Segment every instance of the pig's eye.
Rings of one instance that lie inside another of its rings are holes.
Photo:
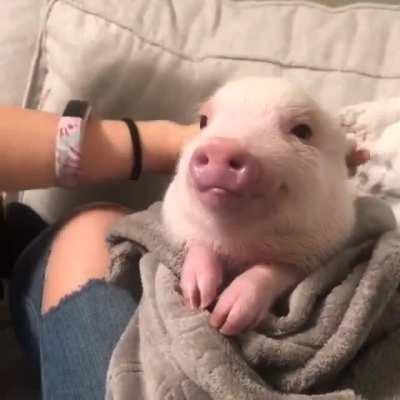
[[[205,115],[201,115],[200,118],[200,129],[202,129],[207,126],[208,120],[207,116]]]
[[[298,124],[291,129],[291,133],[298,137],[298,138],[302,140],[306,140],[310,139],[312,135],[312,131],[310,127],[306,124]]]

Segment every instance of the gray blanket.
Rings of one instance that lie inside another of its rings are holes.
[[[127,284],[140,259],[140,272],[143,292],[138,310],[132,317],[113,353],[108,370],[106,399],[110,400],[205,399],[261,399],[265,400],[316,399],[400,399],[400,298],[398,290],[400,278],[400,234],[396,229],[392,212],[382,203],[368,197],[356,201],[357,223],[353,237],[342,250],[299,284],[282,305],[285,312],[270,316],[265,324],[258,329],[231,339],[224,337],[208,325],[209,313],[188,310],[183,303],[179,288],[179,276],[184,254],[183,249],[171,246],[160,222],[160,204],[155,204],[146,211],[126,216],[113,229],[110,236],[112,260],[109,279],[117,284]]]

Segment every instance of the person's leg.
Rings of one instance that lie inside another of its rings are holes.
[[[100,209],[94,209],[83,212],[74,217],[61,228],[54,240],[48,262],[43,294],[42,313],[46,313],[51,308],[57,306],[62,299],[80,288],[92,279],[101,279],[105,276],[109,263],[109,252],[105,240],[108,230],[113,223],[125,214],[120,209],[108,207]]]
[[[48,258],[46,277],[43,285],[43,258],[47,260],[46,254],[41,254],[42,264],[41,271],[36,273],[36,288],[20,292],[21,285],[17,286],[16,304],[19,298],[20,309],[16,308],[16,314],[20,315],[19,325],[25,326],[32,336],[37,339],[32,347],[38,348],[41,370],[43,399],[104,399],[106,373],[112,350],[135,310],[136,303],[131,292],[107,283],[103,281],[109,262],[109,255],[105,241],[105,237],[110,225],[123,215],[123,211],[115,208],[103,208],[84,212],[74,217],[59,230],[52,241],[51,252]],[[25,255],[25,259],[32,261],[33,248],[30,255]],[[19,268],[19,277],[24,272]],[[37,243],[36,248],[41,246]]]

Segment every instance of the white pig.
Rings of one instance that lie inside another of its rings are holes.
[[[163,220],[174,242],[186,245],[187,253],[181,276],[181,285],[184,297],[191,306],[205,308],[216,302],[209,322],[224,334],[232,335],[256,326],[265,317],[276,298],[335,251],[351,234],[355,218],[354,204],[347,177],[348,172],[345,160],[349,147],[337,121],[301,90],[286,80],[275,78],[249,77],[227,83],[214,94],[201,110],[201,133],[184,147],[179,161],[176,174],[166,193],[163,205]]]

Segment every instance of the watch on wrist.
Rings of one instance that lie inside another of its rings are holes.
[[[87,101],[75,100],[71,100],[67,104],[58,124],[55,151],[55,173],[57,184],[64,187],[74,187],[79,183],[82,172],[81,169],[81,151],[82,143],[86,128],[87,123],[90,117],[92,109]]]

